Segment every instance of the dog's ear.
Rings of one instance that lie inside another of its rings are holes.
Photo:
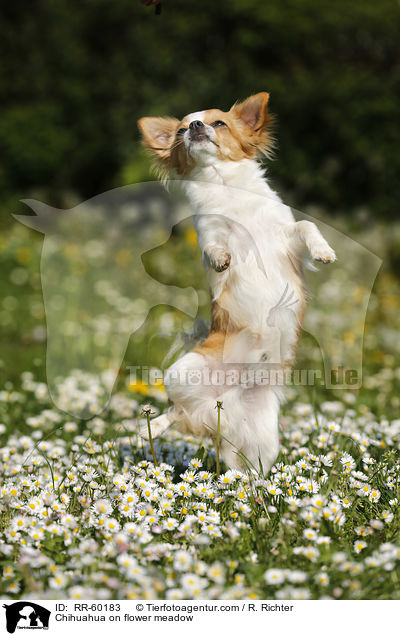
[[[255,133],[261,133],[271,120],[271,116],[268,114],[267,107],[269,97],[269,93],[261,92],[250,97],[241,103],[234,105],[230,111]]]
[[[149,117],[143,117],[138,121],[138,125],[143,137],[144,145],[154,154],[161,159],[166,159],[169,155],[170,151],[179,122],[179,120],[175,118]]]

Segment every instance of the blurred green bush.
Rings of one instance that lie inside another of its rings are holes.
[[[236,100],[263,89],[271,92],[271,110],[277,114],[277,160],[268,166],[273,183],[285,192],[287,201],[298,207],[313,202],[332,210],[350,211],[362,206],[390,219],[399,211],[400,191],[400,129],[398,122],[400,99],[400,59],[399,55],[400,7],[396,0],[335,0],[271,0],[264,2],[253,0],[166,0],[160,17],[136,0],[87,0],[79,4],[61,0],[21,0],[3,5],[0,20],[0,182],[3,212],[10,213],[10,202],[39,191],[49,202],[62,204],[62,193],[71,191],[84,198],[116,185],[150,178],[148,160],[139,146],[136,119],[143,115],[182,114],[216,105],[226,110]]]

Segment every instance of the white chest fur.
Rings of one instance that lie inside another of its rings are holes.
[[[200,168],[183,184],[194,211],[199,245],[202,252],[222,250],[230,255],[230,266],[224,271],[215,271],[205,259],[212,296],[229,315],[234,324],[250,329],[254,333],[259,334],[266,343],[276,332],[278,321],[285,335],[279,340],[287,342],[282,353],[283,358],[290,357],[290,351],[297,338],[298,316],[302,304],[301,291],[298,278],[294,273],[290,258],[288,240],[283,228],[294,221],[290,208],[284,205],[276,194],[268,185],[258,164],[250,159],[234,163],[221,162]],[[290,301],[290,308],[286,307],[288,297]]]

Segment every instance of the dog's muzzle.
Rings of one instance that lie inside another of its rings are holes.
[[[200,120],[196,120],[191,122],[189,126],[190,134],[190,140],[195,141],[200,141],[205,140],[209,138],[206,132],[204,124]]]

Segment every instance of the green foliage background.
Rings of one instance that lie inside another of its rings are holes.
[[[395,0],[333,0],[197,0],[165,0],[160,17],[136,0],[87,0],[78,3],[65,0],[21,0],[3,5],[0,18],[0,184],[3,212],[7,217],[20,198],[30,194],[46,196],[48,201],[62,205],[65,192],[73,192],[82,199],[114,186],[150,178],[149,163],[138,143],[137,118],[144,115],[180,115],[199,109],[216,106],[226,109],[236,100],[263,89],[271,92],[271,109],[278,117],[276,160],[269,165],[271,180],[285,195],[286,201],[298,207],[315,202],[330,211],[351,212],[360,206],[389,219],[398,214],[400,197],[400,128],[398,124],[400,72],[399,42],[400,6]]]

